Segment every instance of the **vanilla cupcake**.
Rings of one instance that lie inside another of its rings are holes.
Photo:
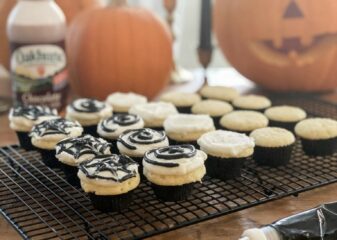
[[[66,118],[70,120],[77,121],[82,125],[86,134],[89,134],[94,136],[98,136],[97,132],[97,124],[103,119],[107,118],[111,116],[113,111],[112,107],[102,102],[93,99],[81,98],[83,99],[78,99],[74,101],[69,105],[67,106],[66,111]]]
[[[301,138],[302,146],[305,153],[309,155],[318,156],[333,155],[337,150],[337,121],[333,119],[325,118],[311,118],[309,119],[303,120],[296,125],[295,130],[296,134]]]
[[[81,135],[83,131],[83,129],[79,123],[61,118],[53,119],[44,121],[34,126],[30,134],[32,145],[41,153],[43,162],[48,166],[52,168],[55,167],[59,167],[60,165],[58,161],[55,156],[56,152],[55,151],[57,143],[64,139],[71,137],[77,137]]]
[[[202,101],[194,104],[192,108],[192,113],[195,114],[202,114],[209,115],[213,118],[216,128],[220,128],[220,120],[222,116],[228,113],[233,111],[233,107],[228,103],[223,101],[215,100],[204,100]]]
[[[204,163],[207,157],[205,153],[199,150],[196,150],[194,146],[190,145],[178,145],[174,146],[163,147],[146,152],[143,162],[144,170],[144,175],[151,184],[155,194],[158,198],[164,201],[181,201],[187,199],[191,194],[195,183],[201,181],[206,172]]]
[[[228,131],[220,130],[210,132],[203,135],[198,139],[198,144],[201,150],[205,152],[208,156],[206,163],[207,175],[224,180],[232,179],[241,176],[241,170],[245,162],[253,155],[254,151],[254,140],[244,134]]]
[[[235,98],[232,102],[233,106],[238,110],[250,110],[259,111],[263,113],[265,109],[269,108],[272,104],[270,100],[267,98],[263,96],[257,95],[244,95],[246,96],[242,96]]]
[[[116,93],[111,94],[107,97],[106,102],[108,104],[112,107],[113,107],[115,113],[128,113],[129,109],[133,106],[139,104],[144,104],[148,101],[146,97],[142,95],[134,93],[131,92],[127,93],[116,92]]]
[[[66,177],[67,181],[74,186],[80,186],[79,180],[77,176],[78,169],[78,165],[82,162],[93,159],[95,156],[111,154],[110,147],[111,149],[111,144],[100,138],[96,138],[90,135],[83,135],[85,136],[67,138],[59,142],[56,146],[56,158],[60,161],[61,165]]]
[[[164,128],[167,135],[171,141],[171,145],[186,144],[191,144],[197,146],[196,142],[200,136],[207,132],[214,131],[215,127],[212,118],[207,115],[182,114],[177,114],[179,115],[174,115],[169,117],[164,123]]]
[[[163,123],[169,116],[178,114],[178,112],[176,108],[172,103],[160,102],[152,102],[150,103],[142,104],[138,104],[130,108],[129,113],[138,115],[144,120],[145,126],[146,127],[151,128],[157,130],[163,130]]]
[[[201,97],[198,94],[194,93],[174,92],[170,92],[163,94],[160,98],[160,100],[164,102],[169,102],[176,106],[177,110],[181,113],[191,113],[191,108],[193,105],[194,104],[201,101]]]
[[[220,123],[221,127],[227,130],[233,131],[241,133],[249,134],[254,130],[259,128],[263,128],[268,126],[268,120],[262,113],[254,111],[234,111],[225,115],[221,118]]]
[[[225,101],[230,102],[241,95],[239,93],[236,89],[230,87],[218,86],[204,86],[200,91],[200,95],[205,99],[211,99]]]
[[[56,109],[52,109],[48,107],[42,106],[37,106],[30,105],[26,106],[18,106],[11,108],[9,115],[10,127],[12,130],[16,131],[17,136],[21,147],[27,150],[33,150],[33,146],[32,146],[30,137],[29,136],[29,132],[32,130],[33,126],[45,120],[59,118],[58,114]]]
[[[274,167],[282,166],[287,164],[291,160],[291,155],[296,139],[294,135],[289,131],[285,129],[273,127],[268,127],[255,130],[250,135],[255,141],[254,159],[258,165],[264,165]]]
[[[90,160],[83,162],[79,165],[78,177],[79,177],[82,189],[88,194],[94,207],[102,212],[121,211],[127,209],[132,202],[133,198],[133,190],[137,188],[140,182],[140,177],[138,171],[138,164],[128,157],[126,156],[118,155],[112,154],[114,155],[104,155],[98,156]]]
[[[144,122],[138,115],[125,113],[118,113],[106,119],[100,121],[97,128],[97,132],[99,136],[109,141],[112,145],[112,149],[113,153],[117,153],[118,149],[117,148],[117,140],[119,136],[123,133],[128,130],[132,130],[139,129],[144,127]]]
[[[278,106],[272,107],[266,110],[264,114],[266,115],[269,120],[269,125],[275,127],[279,127],[284,128],[290,131],[294,132],[295,125],[300,121],[306,118],[307,114],[306,113],[303,109],[296,107],[283,105],[285,106]]]

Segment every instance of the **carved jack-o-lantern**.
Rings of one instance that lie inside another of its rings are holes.
[[[319,91],[337,88],[337,0],[224,0],[217,0],[214,9],[214,19],[215,31],[221,48],[232,65],[245,76],[267,88],[277,90]]]

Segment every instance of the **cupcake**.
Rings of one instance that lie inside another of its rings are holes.
[[[34,147],[41,153],[43,162],[48,166],[52,168],[61,166],[55,156],[56,152],[55,153],[56,144],[62,140],[71,137],[77,137],[81,135],[83,131],[83,129],[79,123],[61,118],[53,119],[44,121],[34,126],[30,133],[31,141]]]
[[[286,165],[290,161],[292,150],[296,140],[294,135],[289,131],[285,129],[273,127],[268,127],[255,130],[249,135],[254,139],[255,143],[254,155],[253,157],[257,164],[260,165],[275,167]]]
[[[140,182],[140,179],[138,171],[138,164],[128,157],[114,154],[112,155],[101,155],[87,161],[83,162],[79,165],[78,177],[79,177],[82,189],[88,194],[94,207],[102,212],[121,211],[127,209],[131,202],[132,202],[133,190],[136,189]]]
[[[144,175],[151,184],[154,192],[157,197],[162,200],[172,202],[185,200],[190,196],[196,182],[201,182],[206,172],[204,163],[207,157],[205,153],[199,150],[196,150],[194,146],[190,145],[178,145],[174,146],[163,147],[149,151],[145,154],[143,162],[144,170]]]
[[[117,146],[120,153],[128,156],[135,160],[141,166],[143,158],[146,152],[156,148],[168,146],[169,142],[167,137],[164,131],[157,131],[152,129],[146,128],[134,130],[129,130],[120,135],[117,141]]]
[[[226,130],[235,131],[235,132],[244,133],[248,135],[254,130],[259,128],[263,128],[268,126],[268,120],[262,113],[254,111],[234,111],[230,113],[223,116],[220,121],[220,126]]]
[[[215,100],[204,100],[202,101],[197,103],[193,105],[192,109],[192,113],[195,114],[204,114],[209,115],[213,118],[216,128],[220,128],[220,120],[222,116],[232,111],[233,111],[233,107],[228,103],[223,101]]]
[[[303,109],[297,107],[291,106],[276,106],[270,108],[266,110],[264,114],[266,115],[269,120],[269,126],[284,128],[290,131],[294,132],[295,125],[300,121],[306,118],[307,114],[306,113]]]
[[[160,98],[160,100],[164,102],[169,102],[176,106],[177,110],[181,113],[191,113],[191,108],[193,105],[194,104],[201,101],[201,97],[198,94],[194,93],[173,92],[170,92],[163,94]]]
[[[337,150],[337,121],[332,119],[324,118],[313,118],[309,119],[303,120],[296,125],[295,130],[296,134],[301,138],[302,146],[304,151],[307,155],[320,156],[330,155],[334,154]]]
[[[205,152],[208,156],[206,163],[207,175],[224,180],[232,179],[241,176],[241,170],[244,164],[244,162],[252,156],[254,151],[254,140],[244,134],[237,133],[229,131],[219,130],[210,132],[203,135],[197,140],[201,150]]]
[[[269,99],[263,96],[257,95],[245,95],[247,96],[242,96],[235,98],[232,102],[233,106],[238,110],[251,110],[258,111],[263,113],[266,109],[270,107],[272,103],[271,102]]]
[[[118,113],[106,119],[100,121],[97,128],[97,132],[99,136],[105,139],[111,143],[112,145],[112,149],[113,153],[117,153],[118,152],[117,145],[117,140],[120,135],[126,131],[129,130],[139,129],[144,127],[144,122],[138,115],[125,113]]]
[[[77,121],[82,125],[86,134],[89,134],[94,136],[98,136],[97,132],[97,125],[100,120],[107,118],[112,115],[112,107],[102,102],[93,99],[81,98],[83,99],[78,99],[74,101],[69,105],[67,106],[66,111],[66,118],[70,120]]]
[[[200,95],[205,99],[211,99],[225,101],[230,102],[234,99],[240,96],[239,92],[235,89],[230,87],[218,86],[204,86],[200,91]]]
[[[10,128],[16,131],[17,136],[21,147],[27,150],[33,150],[33,148],[29,134],[35,124],[39,123],[45,120],[59,118],[57,115],[57,110],[42,106],[35,106],[30,105],[26,106],[16,106],[11,109],[9,114]]]
[[[163,130],[163,123],[166,119],[169,116],[178,114],[178,112],[176,108],[172,103],[158,102],[150,102],[152,103],[140,104],[136,105],[130,108],[129,113],[138,115],[144,120],[145,126],[146,127],[151,128],[157,130]]]
[[[182,114],[181,114],[171,116],[164,122],[164,126],[166,133],[171,141],[171,145],[186,144],[191,144],[197,146],[196,142],[200,136],[207,132],[214,131],[215,127],[212,118],[207,115]]]
[[[109,105],[113,107],[115,113],[128,113],[129,109],[133,106],[137,104],[142,104],[147,103],[147,98],[144,96],[130,92],[126,93],[117,92],[112,94],[107,97],[106,102]]]
[[[96,138],[90,135],[85,135],[80,137],[73,137],[65,139],[59,142],[56,146],[56,157],[60,162],[62,168],[69,183],[75,186],[80,186],[79,180],[77,176],[78,169],[78,165],[82,162],[93,159],[95,156],[111,154],[110,149],[111,145],[104,140],[100,138]]]

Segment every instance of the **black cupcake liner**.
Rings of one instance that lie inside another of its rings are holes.
[[[147,127],[149,128],[156,131],[164,131],[164,127]]]
[[[168,202],[174,202],[186,200],[191,194],[194,188],[194,183],[185,184],[180,186],[162,186],[152,183],[151,184],[152,188],[157,198],[163,201]]]
[[[68,183],[75,187],[80,187],[80,180],[77,175],[78,171],[78,167],[74,166],[71,166],[60,162],[61,169],[62,169],[65,175],[66,179]]]
[[[29,136],[29,132],[22,132],[18,131],[16,132],[17,136],[17,137],[19,141],[20,146],[24,149],[28,151],[35,150],[35,148],[32,144],[31,142],[31,138]]]
[[[191,141],[187,142],[177,141],[169,138],[169,145],[177,145],[188,144],[193,145],[196,149],[200,149],[200,147],[197,143],[197,141]]]
[[[82,126],[84,131],[83,132],[84,134],[88,134],[93,136],[95,137],[99,137],[98,133],[97,132],[97,123],[96,125],[86,126]]]
[[[145,181],[146,178],[145,177],[143,173],[143,157],[131,157],[132,159],[133,160],[139,164],[138,170],[140,177],[140,179],[142,182]]]
[[[331,155],[337,152],[337,137],[328,139],[320,140],[310,140],[302,138],[301,137],[302,147],[305,153],[306,154],[310,156],[322,156]]]
[[[252,131],[241,131],[233,129],[230,129],[225,127],[221,125],[220,124],[220,129],[228,131],[230,131],[238,133],[244,134],[248,136],[250,135]]]
[[[51,168],[61,168],[61,164],[55,156],[56,155],[56,151],[54,150],[38,149],[41,155],[43,163],[47,166]]]
[[[103,212],[118,212],[127,209],[131,203],[133,199],[133,191],[124,194],[107,196],[102,196],[91,193],[88,194],[91,201],[94,207],[95,208]]]
[[[191,114],[191,107],[193,106],[182,106],[180,107],[176,107],[179,113],[184,114]]]
[[[216,129],[220,129],[223,127],[220,125],[220,121],[222,117],[222,116],[212,116],[213,121]]]
[[[291,145],[280,147],[267,147],[255,146],[254,151],[253,157],[256,163],[261,166],[265,166],[276,167],[283,166],[289,163],[294,145],[295,144],[291,144]]]
[[[228,180],[236,178],[241,176],[241,170],[244,166],[244,162],[248,159],[247,157],[241,158],[222,158],[209,155],[208,154],[208,158],[205,162],[206,170],[206,174],[211,177],[216,178],[223,180]]]
[[[277,127],[286,129],[294,133],[294,131],[295,127],[298,122],[299,121],[293,122],[283,122],[279,121],[269,120],[269,126],[272,127]]]
[[[239,111],[254,111],[262,113],[263,113],[270,107],[257,109],[252,109],[237,107],[233,105],[234,110]]]

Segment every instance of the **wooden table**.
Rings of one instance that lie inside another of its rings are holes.
[[[309,209],[325,202],[337,201],[337,183],[300,194],[298,197],[289,197],[254,207],[235,213],[220,217],[187,227],[149,238],[152,240],[166,240],[170,239],[181,240],[234,240],[238,239],[242,232],[246,229],[263,225],[268,224],[278,219]],[[221,79],[226,79],[230,77],[231,82],[226,84],[236,86],[243,91],[257,91],[250,82],[248,82],[231,71],[225,73],[221,72],[211,75],[211,84],[216,83]],[[18,143],[15,134],[9,129],[7,115],[0,115],[0,146]],[[14,229],[0,216],[0,240],[12,240],[21,239]],[[173,88],[186,89],[193,91],[201,85],[201,81],[196,81],[193,83],[182,85],[178,87]],[[322,94],[321,98],[337,103],[337,92]]]

